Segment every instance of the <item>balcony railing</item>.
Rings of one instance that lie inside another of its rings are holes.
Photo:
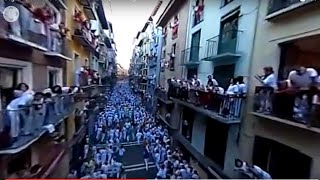
[[[288,7],[295,4],[300,3],[304,3],[300,0],[270,0],[269,3],[268,10],[268,14],[270,14],[280,10]]]
[[[157,57],[155,56],[151,56],[149,59],[148,66],[153,67],[157,65]]]
[[[170,101],[170,99],[166,90],[160,88],[156,88],[156,92],[155,90],[156,94],[156,96],[165,101]]]
[[[213,58],[217,56],[221,56],[224,54],[238,54],[238,47],[239,39],[238,39],[242,31],[236,30],[232,30],[230,31],[222,32],[222,34],[214,37],[207,40],[206,47],[205,59],[209,59]]]
[[[245,96],[241,95],[235,95],[219,94],[214,92],[210,92],[198,89],[189,89],[182,87],[173,87],[173,86],[169,88],[168,94],[169,96],[178,100],[182,103],[189,107],[194,109],[198,108],[202,112],[213,118],[226,123],[231,122],[240,122],[241,117],[245,101]]]
[[[36,140],[47,131],[44,126],[51,124],[55,126],[65,118],[71,114],[74,109],[74,94],[66,94],[64,95],[56,95],[51,98],[47,98],[42,101],[33,101],[32,105],[28,106],[21,106],[15,110],[9,109],[1,111],[1,124],[5,124],[10,127],[11,131],[10,132],[11,136],[13,136],[14,140],[11,144],[7,141],[8,144],[1,144],[0,154],[9,154],[18,152],[19,149],[30,144]],[[6,130],[4,125],[0,132],[4,132]]]
[[[96,51],[95,46],[96,48],[96,41],[94,35],[88,27],[86,27],[85,23],[83,23],[75,22],[75,27],[73,37],[76,40],[83,46],[90,49],[92,51]],[[89,23],[88,21],[87,23]]]
[[[277,117],[288,121],[300,123],[320,128],[320,124],[318,119],[320,110],[320,104],[319,100],[320,90],[314,89],[306,90],[290,89],[279,91],[274,91],[273,88],[265,87],[256,87],[255,94],[253,111],[260,114]],[[318,103],[316,100],[318,96]]]
[[[183,62],[183,64],[195,64],[199,63],[200,58],[199,56],[201,49],[201,47],[197,46],[196,47],[192,47],[181,51],[181,62]]]
[[[39,21],[40,17],[35,19],[35,13],[21,4],[16,2],[6,2],[6,6],[14,6],[18,9],[20,14],[18,20],[14,22],[8,22],[9,29],[7,38],[12,41],[21,45],[35,48],[46,52],[46,54],[51,55],[60,56],[61,58],[68,59],[71,59],[67,57],[64,50],[64,39],[60,35],[59,29],[55,29],[51,27],[52,26],[40,20]]]

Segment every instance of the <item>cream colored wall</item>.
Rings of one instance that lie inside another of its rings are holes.
[[[79,55],[81,61],[81,65],[86,65],[85,63],[85,59],[88,59],[89,62],[90,53],[82,46],[76,41],[75,42],[72,38],[74,31],[75,24],[73,18],[75,8],[82,10],[83,10],[83,7],[75,0],[68,0],[70,1],[66,1],[66,6],[67,4],[68,9],[66,12],[66,25],[70,30],[70,32],[67,37],[68,45],[72,59],[74,59],[74,55],[75,53]],[[74,72],[75,65],[73,60],[67,62],[67,85],[74,85],[75,71]]]
[[[320,34],[320,8],[307,10],[302,13],[289,12],[293,14],[286,17],[282,17],[276,21],[269,21],[265,20],[267,9],[268,1],[261,1],[259,11],[258,23],[254,48],[254,52],[251,67],[249,81],[249,93],[252,95],[248,97],[247,110],[247,115],[244,120],[242,127],[240,146],[240,154],[241,158],[249,162],[251,162],[253,147],[254,134],[277,141],[283,144],[294,148],[301,152],[310,156],[313,158],[311,173],[311,178],[320,178],[320,171],[318,171],[317,167],[320,163],[320,151],[319,134],[310,132],[296,128],[267,119],[258,118],[248,114],[252,109],[252,96],[255,86],[260,85],[253,76],[257,74],[262,74],[263,67],[268,66],[272,66],[277,75],[280,59],[280,49],[278,45],[280,43],[295,39],[312,35]]]
[[[182,70],[183,66],[181,64],[181,59],[180,55],[182,50],[185,49],[187,29],[188,20],[189,6],[189,0],[188,0],[184,2],[184,3],[180,8],[175,11],[177,13],[172,15],[171,19],[167,23],[168,30],[167,33],[167,43],[165,47],[166,51],[166,53],[171,53],[172,45],[176,43],[175,65],[175,69],[176,70],[172,71],[169,69],[165,69],[165,71],[160,73],[160,85],[163,87],[169,88],[167,86],[166,80],[173,77],[181,78],[182,76]],[[169,28],[171,22],[172,24],[174,17],[177,14],[179,15],[179,19],[178,36],[176,39],[172,40],[172,29]],[[166,55],[166,60],[168,60],[170,55]]]

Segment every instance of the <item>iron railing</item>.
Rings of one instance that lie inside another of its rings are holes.
[[[17,141],[19,141],[19,137],[26,139],[25,136],[30,137],[30,140],[35,137],[37,137],[36,135],[41,133],[45,130],[43,126],[51,124],[56,125],[60,121],[69,115],[70,115],[74,108],[74,94],[64,94],[60,95],[57,95],[50,98],[46,98],[39,101],[34,100],[31,105],[23,106],[19,106],[16,108],[10,107],[10,103],[6,109],[1,111],[1,118],[0,116],[1,123],[1,127],[0,132],[3,132],[7,129],[11,129],[10,133],[13,138],[17,138]],[[20,135],[24,135],[23,137]],[[3,147],[3,145],[0,146]]]
[[[200,59],[201,47],[197,46],[193,47],[192,47],[182,50],[181,53],[181,62],[185,63],[183,64],[190,63],[195,63],[199,62]]]
[[[14,22],[8,22],[8,36],[11,40],[32,46],[41,50],[56,53],[61,54],[66,56],[67,55],[65,50],[63,37],[60,36],[58,29],[54,30],[53,31],[51,25],[47,24],[36,18],[34,13],[29,9],[17,2],[11,1],[5,1],[5,6],[14,6],[18,9],[20,14],[18,20]]]
[[[255,112],[280,118],[316,127],[320,127],[318,119],[320,111],[320,102],[315,100],[319,99],[320,91],[316,89],[311,88],[307,90],[292,89],[288,89],[277,91],[270,87],[256,87],[254,99],[254,104],[253,111]]]
[[[221,118],[227,121],[241,120],[242,113],[246,97],[243,95],[233,95],[221,94],[213,92],[210,92],[198,89],[188,89],[184,87],[177,86],[170,88],[169,96],[183,101],[186,103],[190,103],[198,107],[204,108],[208,110],[212,113]]]
[[[219,35],[214,37],[207,40],[206,45],[206,49],[205,58],[212,58],[212,57],[226,53],[237,53],[238,51],[238,45],[239,41],[238,39],[242,31],[236,30],[230,30],[232,31],[221,32],[223,33]]]

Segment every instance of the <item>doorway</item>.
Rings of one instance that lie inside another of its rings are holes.
[[[198,69],[196,68],[188,68],[187,71],[187,79],[191,79],[194,75],[197,75],[198,71]]]
[[[48,87],[52,87],[56,85],[57,85],[57,71],[49,70],[48,74],[49,78]]]
[[[17,86],[21,78],[21,69],[12,68],[6,67],[0,67],[0,109],[4,108],[15,98],[13,92],[13,91]]]
[[[225,154],[226,150],[228,133],[228,126],[209,118],[207,120],[207,125],[205,139],[205,144],[204,153],[205,155],[216,163],[223,169],[224,165]]]
[[[216,79],[219,84],[219,86],[225,89],[227,89],[230,83],[230,79],[233,78],[234,78],[235,64],[230,64],[232,65],[223,65],[214,67],[214,78]]]
[[[285,145],[269,139],[257,136],[256,135],[254,145],[253,160],[253,164],[258,166],[265,170],[270,174],[273,179],[310,179],[310,173],[311,163],[312,159],[308,156],[302,153],[297,150]]]

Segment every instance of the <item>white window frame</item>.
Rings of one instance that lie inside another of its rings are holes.
[[[63,86],[63,82],[62,75],[63,77],[63,72],[62,68],[58,68],[49,66],[47,66],[47,76],[48,74],[47,79],[47,85],[49,85],[49,72],[52,71],[56,71],[57,73],[57,80],[56,78],[57,82],[56,85]]]
[[[19,81],[17,82],[22,82],[28,84],[29,88],[32,89],[33,87],[33,71],[32,64],[33,63],[24,61],[12,59],[0,57],[0,65],[1,67],[5,67],[21,69],[18,76],[19,77]]]

